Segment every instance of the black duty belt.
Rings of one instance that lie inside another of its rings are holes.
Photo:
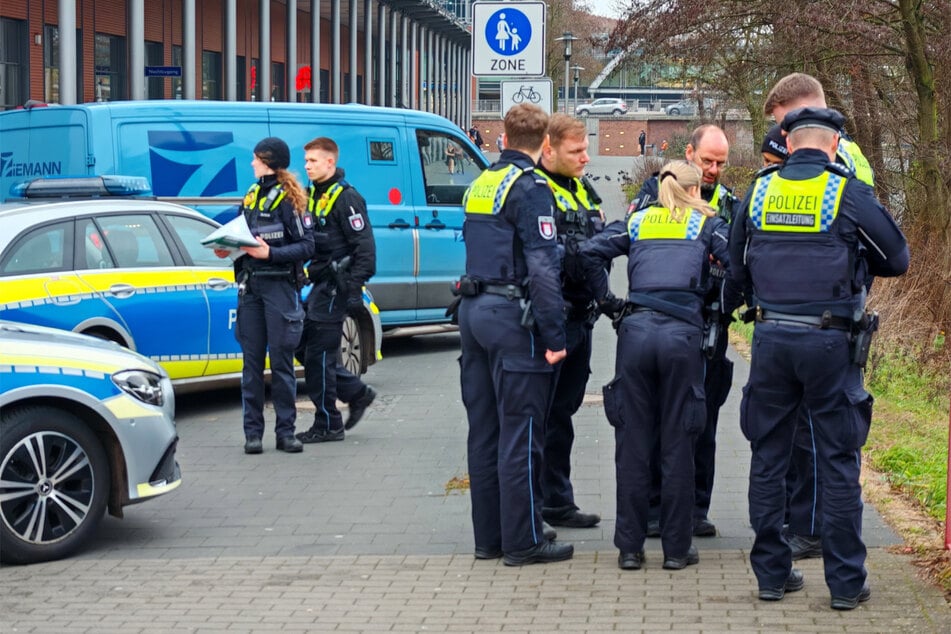
[[[843,330],[847,331],[851,329],[852,323],[850,319],[828,315],[819,316],[791,314],[770,310],[764,310],[757,312],[757,321],[799,325],[822,329],[828,329]]]
[[[522,298],[526,297],[526,294],[522,287],[512,284],[503,285],[499,284],[488,284],[484,283],[480,285],[480,291],[484,293],[502,296],[510,299]]]

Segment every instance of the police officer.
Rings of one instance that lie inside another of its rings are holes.
[[[603,217],[599,208],[600,198],[587,180],[582,178],[585,167],[590,160],[587,150],[589,144],[587,130],[583,122],[564,114],[557,113],[551,116],[548,130],[549,142],[543,146],[539,172],[546,180],[553,193],[556,205],[555,220],[559,244],[565,249],[561,278],[566,314],[566,358],[557,368],[557,380],[545,431],[544,468],[542,477],[543,517],[549,525],[582,528],[597,526],[601,517],[593,513],[583,513],[575,503],[573,488],[570,478],[570,458],[574,437],[572,416],[581,407],[590,371],[593,325],[599,314],[597,304],[584,283],[578,253],[581,244],[591,236],[603,230]]]
[[[814,433],[819,484],[822,490],[823,560],[833,609],[850,610],[870,598],[861,528],[860,450],[868,435],[873,399],[864,389],[861,356],[877,320],[864,309],[866,282],[872,275],[895,276],[906,272],[909,256],[904,236],[868,185],[833,162],[844,118],[836,110],[807,107],[790,111],[782,122],[791,156],[782,167],[765,170],[754,182],[733,225],[730,248],[735,264],[734,275],[755,315],[751,368],[741,407],[741,427],[752,448],[749,498],[751,523],[756,535],[750,558],[762,600],[773,601],[803,587],[802,572],[792,567],[791,552],[782,531],[785,494],[783,478],[788,468],[800,403],[807,408]]]
[[[581,248],[585,272],[600,303],[610,302],[605,265],[617,256],[628,255],[628,303],[619,327],[615,377],[604,389],[606,415],[616,432],[617,514],[615,544],[620,550],[618,566],[626,570],[640,569],[644,562],[644,541],[647,535],[650,475],[653,448],[659,445],[662,480],[660,515],[665,569],[677,570],[699,562],[698,552],[692,543],[695,486],[694,475],[694,444],[705,423],[703,339],[704,303],[712,260],[724,268],[729,266],[727,246],[728,226],[700,196],[702,171],[690,161],[672,161],[660,171],[658,203],[629,215],[627,222],[612,223],[600,234],[588,240]],[[734,298],[723,310],[733,310]]]
[[[804,408],[801,412],[789,470],[787,474],[787,536],[794,560],[821,556],[821,491],[816,482],[816,464],[813,434],[808,411]],[[826,108],[826,102],[823,87],[817,79],[805,73],[792,73],[780,79],[768,93],[764,106],[765,116],[773,116],[777,122],[781,122],[787,113],[796,108],[807,107]],[[844,131],[840,129],[835,161],[852,171],[858,179],[874,187],[874,174],[859,146]]]
[[[705,358],[704,390],[706,395],[706,421],[703,431],[697,436],[694,456],[695,462],[695,505],[693,516],[695,536],[708,537],[716,535],[716,527],[708,518],[715,473],[716,438],[719,410],[726,400],[732,386],[733,364],[726,356],[728,342],[727,329],[732,317],[722,311],[723,300],[721,293],[723,288],[724,270],[715,264],[710,272],[710,286],[705,298],[706,329],[713,332],[709,339],[711,344]],[[685,159],[701,169],[702,177],[700,196],[727,224],[731,221],[739,202],[730,189],[719,182],[722,169],[726,165],[729,154],[729,143],[723,130],[714,125],[706,124],[694,129],[685,151]],[[649,537],[660,536],[661,469],[659,463],[659,448],[655,448],[652,468]],[[632,211],[648,206],[658,199],[658,179],[656,174],[646,181],[628,209]]]
[[[562,298],[559,279],[560,265],[552,196],[546,180],[534,172],[546,135],[549,117],[536,105],[518,104],[507,111],[504,120],[506,147],[499,159],[471,183],[465,198],[466,275],[459,282],[460,301],[458,316],[461,339],[461,390],[469,424],[468,460],[476,559],[502,558],[506,566],[566,560],[573,555],[573,545],[550,541],[544,536],[540,480],[545,422],[554,382],[554,365],[566,357]]]
[[[303,357],[307,392],[316,407],[314,423],[309,430],[296,434],[303,444],[344,440],[345,432],[356,424],[376,395],[375,390],[340,365],[338,358],[343,326],[348,310],[355,310],[362,306],[362,288],[376,270],[376,249],[364,199],[345,179],[344,169],[336,167],[340,152],[337,145],[331,138],[319,137],[305,144],[305,170],[311,182],[308,207],[315,218],[315,239],[318,251],[308,267],[308,276],[313,286],[307,298],[307,312],[299,357]],[[337,398],[350,404],[350,415],[345,424],[336,405]]]
[[[288,145],[278,137],[267,137],[255,146],[251,163],[257,182],[247,191],[241,211],[260,246],[241,248],[245,254],[234,261],[235,278],[239,289],[236,336],[242,348],[243,362],[241,385],[246,454],[262,454],[265,359],[269,355],[271,374],[271,392],[276,415],[275,429],[277,449],[290,453],[302,452],[302,444],[294,438],[296,415],[296,379],[293,363],[294,350],[301,336],[304,314],[298,291],[298,278],[302,273],[302,263],[312,256],[314,247],[312,219],[306,211],[306,195],[294,176],[289,171],[290,155]],[[227,257],[228,251],[215,250],[219,257]]]

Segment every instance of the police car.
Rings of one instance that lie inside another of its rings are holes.
[[[231,261],[218,258],[211,249],[204,247],[200,241],[220,225],[189,207],[140,196],[150,191],[146,180],[138,177],[99,176],[78,178],[40,179],[17,186],[14,193],[26,200],[0,204],[0,319],[60,328],[111,340],[146,356],[164,367],[177,390],[182,390],[239,380],[242,366],[241,349],[234,336],[237,298]],[[379,312],[366,290],[363,313],[350,318],[345,326],[341,352],[348,368],[359,374],[377,360],[381,331]]]
[[[0,320],[0,562],[11,564],[23,564],[62,558],[77,550],[90,536],[108,506],[110,514],[121,517],[123,507],[175,490],[181,484],[181,473],[175,458],[177,435],[174,420],[174,398],[169,378],[162,368],[146,358],[107,341],[68,332]]]

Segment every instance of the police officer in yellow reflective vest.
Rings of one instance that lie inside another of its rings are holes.
[[[559,280],[560,264],[551,189],[534,171],[547,132],[548,116],[537,105],[518,104],[507,111],[504,121],[506,147],[499,159],[472,183],[465,196],[466,274],[459,281],[458,319],[461,336],[461,391],[469,423],[468,460],[476,559],[503,558],[506,566],[568,560],[573,554],[573,546],[550,541],[543,535],[541,478],[545,420],[554,382],[554,365],[566,357],[563,306]]]
[[[364,199],[344,178],[344,171],[338,167],[339,149],[335,141],[327,137],[318,137],[305,144],[305,170],[312,183],[309,196],[309,207],[315,218],[316,253],[307,270],[313,287],[307,298],[307,313],[299,356],[303,359],[307,392],[316,408],[314,422],[308,430],[297,434],[297,439],[306,444],[345,440],[345,429],[352,428],[377,393],[338,362],[343,327],[348,311],[362,306],[362,287],[376,271],[375,243]],[[350,403],[350,415],[345,424],[336,403],[338,399]]]
[[[590,373],[593,326],[599,314],[598,307],[591,292],[585,284],[578,251],[582,243],[603,229],[603,218],[599,207],[600,199],[588,181],[583,178],[585,167],[590,160],[587,150],[589,142],[585,122],[557,112],[551,117],[549,125],[549,143],[544,146],[538,171],[546,180],[553,193],[556,205],[555,218],[559,244],[563,247],[562,292],[565,299],[567,356],[557,369],[557,381],[545,431],[544,470],[542,478],[543,518],[550,525],[580,528],[595,527],[600,521],[599,514],[582,512],[576,504],[570,476],[571,469],[570,458],[574,437],[572,416],[581,406]]]
[[[692,544],[694,496],[694,444],[706,421],[703,341],[704,297],[708,289],[711,260],[728,269],[727,223],[700,197],[701,169],[688,161],[674,161],[664,166],[659,175],[658,203],[631,214],[626,222],[611,223],[602,233],[588,240],[581,249],[585,272],[596,297],[603,302],[609,295],[605,267],[615,256],[628,255],[628,303],[619,326],[615,377],[604,389],[605,412],[616,433],[617,516],[614,542],[619,550],[618,566],[625,570],[638,570],[644,565],[644,542],[647,535],[652,454],[657,444],[662,475],[660,520],[665,569],[678,570],[699,562],[699,554]],[[738,301],[730,283],[724,291],[730,299],[724,310],[730,311]]]
[[[251,165],[258,180],[247,192],[241,210],[259,243],[258,247],[241,247],[245,254],[234,262],[235,277],[239,290],[236,336],[242,348],[243,364],[241,385],[246,454],[260,454],[263,450],[265,384],[264,380],[265,360],[270,359],[272,395],[276,419],[275,423],[276,445],[279,450],[295,454],[303,449],[294,436],[296,416],[296,378],[293,366],[293,354],[301,336],[304,314],[298,291],[298,276],[302,274],[302,265],[314,252],[312,219],[306,210],[306,196],[293,175],[287,171],[290,161],[288,145],[277,137],[267,137],[255,146]],[[216,251],[221,258],[229,253]]]
[[[812,423],[807,408],[803,407],[800,412],[798,428],[789,471],[786,477],[788,498],[787,503],[787,536],[794,560],[822,556],[821,537],[821,491],[817,484],[816,464]],[[779,124],[788,112],[801,107],[826,108],[826,102],[822,85],[816,78],[804,73],[792,73],[779,79],[767,96],[764,105],[764,115],[772,115]],[[840,129],[835,161],[853,173],[857,179],[874,188],[874,173],[859,146]]]
[[[774,601],[803,587],[803,574],[792,566],[791,551],[782,531],[785,498],[785,482],[800,404],[808,410],[814,433],[819,487],[822,491],[823,561],[833,609],[849,610],[870,598],[862,536],[860,453],[871,424],[872,398],[864,389],[862,367],[876,319],[865,311],[866,286],[872,275],[895,276],[906,272],[909,260],[906,240],[886,209],[876,200],[872,188],[854,177],[851,172],[833,163],[844,118],[836,110],[807,107],[790,111],[782,121],[791,155],[781,168],[766,169],[754,182],[732,227],[730,250],[733,261],[732,272],[755,316],[751,368],[741,407],[740,425],[752,448],[749,495],[750,521],[756,535],[750,558],[761,600]]]
[[[697,438],[694,455],[695,465],[695,507],[693,512],[695,536],[711,537],[716,535],[716,527],[708,518],[711,503],[715,474],[716,444],[719,410],[726,400],[732,386],[733,362],[726,357],[728,340],[727,328],[732,316],[722,311],[724,270],[715,264],[711,271],[710,284],[705,299],[706,328],[713,333],[712,344],[705,356],[706,425]],[[720,177],[729,155],[729,143],[723,129],[711,124],[704,124],[695,129],[685,150],[685,158],[702,170],[702,177],[700,195],[727,223],[731,222],[739,201],[730,189],[720,182]],[[659,450],[655,448],[652,472],[648,537],[660,536],[660,503],[662,482],[660,477]],[[659,188],[657,174],[646,180],[638,194],[632,201],[629,211],[633,211],[656,203]]]

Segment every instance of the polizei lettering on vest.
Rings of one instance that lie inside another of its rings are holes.
[[[770,225],[811,227],[815,225],[815,216],[808,214],[801,214],[770,212],[765,213],[765,224]]]
[[[663,223],[670,224],[683,224],[683,221],[676,220],[666,213],[662,212],[648,212],[644,219],[646,223],[655,224],[659,224]]]
[[[812,211],[818,209],[819,197],[810,195],[786,195],[779,194],[768,196],[765,205],[766,209],[778,210],[801,211]]]
[[[496,71],[496,70],[511,71],[525,71],[525,59],[490,59],[491,66],[491,70]]]

